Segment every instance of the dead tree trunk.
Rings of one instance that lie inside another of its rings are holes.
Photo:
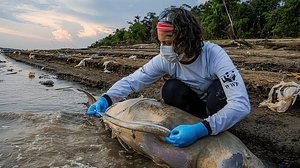
[[[227,15],[229,19],[232,32],[233,37],[234,41],[235,39],[239,39],[239,38],[236,32],[232,19],[228,11],[227,6],[225,0],[222,0],[226,11]]]
[[[237,43],[241,45],[245,45],[250,48],[254,48],[254,46],[246,41],[247,40],[241,39],[240,39],[235,28],[234,24],[230,15],[228,11],[227,6],[225,0],[222,0],[226,11],[227,15],[229,19],[232,32],[232,36],[235,43]]]

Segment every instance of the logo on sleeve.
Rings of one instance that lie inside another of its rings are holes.
[[[233,69],[232,71],[226,72],[221,78],[222,82],[224,83],[225,87],[225,88],[229,89],[227,88],[232,87],[238,86],[238,82],[236,80],[236,73]]]

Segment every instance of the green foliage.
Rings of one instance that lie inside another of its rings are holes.
[[[210,0],[202,4],[191,8],[191,11],[198,20],[202,27],[204,39],[222,39],[231,38],[233,34],[230,21],[225,9],[225,4],[232,20],[235,33],[241,38],[283,38],[285,37],[300,38],[300,0],[247,0],[249,1],[241,0]],[[143,19],[139,16],[135,16],[133,22],[128,22],[129,26],[128,30],[123,29],[118,29],[114,32],[106,37],[95,42],[89,47],[122,45],[127,45],[141,43],[150,43],[156,41],[152,37],[157,21],[157,17],[155,13],[149,12]],[[182,6],[187,7],[184,3]]]
[[[286,37],[299,37],[300,35],[300,4],[299,0],[286,0],[283,5],[280,6],[266,15],[266,18],[267,22],[264,30],[265,34],[269,34],[270,36],[279,38]]]
[[[124,45],[128,45],[142,43],[149,43],[153,41],[151,37],[152,37],[152,30],[155,23],[156,26],[157,21],[157,17],[154,12],[150,12],[141,20],[140,21],[141,17],[136,15],[133,21],[134,22],[126,22],[131,25],[129,26],[128,30],[124,30],[126,28],[118,29],[114,32],[106,37],[97,41],[90,46],[91,47],[93,48],[99,46],[109,46]]]

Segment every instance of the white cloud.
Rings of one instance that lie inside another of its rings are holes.
[[[13,35],[16,36],[28,38],[33,39],[48,41],[50,39],[45,38],[32,34],[28,34],[28,32],[23,32],[10,29],[6,28],[0,27],[0,33],[5,34]]]
[[[55,37],[53,38],[59,41],[71,41],[71,35],[68,31],[61,29],[57,29],[59,30],[52,31],[52,35]]]
[[[109,28],[104,28],[106,27],[96,24],[89,23],[82,21],[81,20],[80,25],[83,26],[83,30],[82,30],[79,32],[77,34],[78,37],[91,37],[95,36],[99,33],[111,34],[113,31],[113,30]]]
[[[157,0],[148,1],[130,0],[123,0],[119,1],[115,0],[1,0],[0,7],[1,8],[0,17],[0,45],[7,46],[25,48],[46,48],[75,47],[85,47],[111,33],[117,28],[128,27],[127,21],[133,20],[135,15],[144,16],[148,12],[159,12],[166,7],[173,5],[178,6],[185,3],[193,6],[200,3],[206,2],[206,0],[195,0],[173,1],[169,0],[165,1]]]
[[[17,15],[16,17],[21,20],[31,23],[39,25],[50,28],[52,30],[52,34],[54,38],[54,39],[62,41],[63,40],[71,41],[72,37],[73,36],[77,36],[81,38],[86,37],[94,37],[101,33],[104,34],[109,34],[113,32],[113,29],[109,28],[106,27],[100,24],[89,22],[77,17],[66,14],[53,10],[48,10],[48,11],[36,9],[29,5],[19,5],[18,8],[21,8],[27,12],[22,13]],[[70,31],[74,32],[74,30],[67,30],[63,28],[63,24],[67,22],[71,22],[70,23],[81,25],[79,26],[83,28],[82,29],[77,31],[74,35],[69,33]]]

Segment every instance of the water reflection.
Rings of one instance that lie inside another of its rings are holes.
[[[37,68],[31,67],[24,64],[17,63],[10,59],[6,58],[2,55],[0,55],[0,61],[4,62],[6,63],[0,63],[0,111],[5,112],[16,112],[20,111],[23,112],[27,111],[34,112],[64,111],[77,111],[84,108],[84,95],[72,92],[67,93],[63,92],[59,92],[55,90],[55,88],[64,87],[64,86],[81,87],[80,85],[65,81],[56,79],[51,79],[54,83],[54,87],[46,87],[38,82],[45,80],[37,77],[48,73],[46,73]],[[35,72],[35,78],[29,78],[28,76],[29,72]],[[16,72],[16,74],[7,74],[10,72]]]

